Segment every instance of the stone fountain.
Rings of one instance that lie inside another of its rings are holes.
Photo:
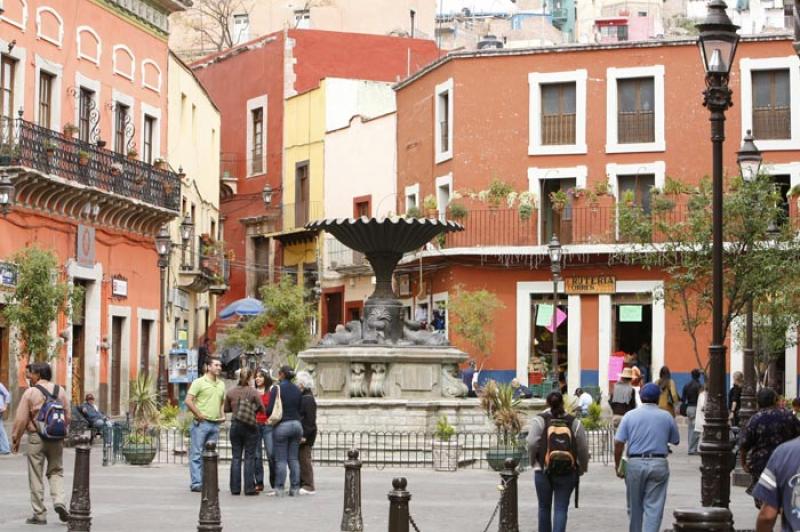
[[[328,219],[309,223],[306,228],[327,231],[347,247],[364,254],[371,265],[376,278],[375,292],[365,302],[363,320],[338,325],[336,332],[326,335],[317,346],[300,353],[299,358],[316,382],[316,395],[321,399],[371,398],[427,400],[463,397],[468,392],[458,375],[458,365],[468,359],[465,353],[451,346],[443,334],[423,330],[420,323],[404,318],[402,305],[393,292],[392,281],[394,270],[404,254],[421,247],[439,234],[463,230],[462,226],[454,222],[435,219],[399,218],[362,218]]]

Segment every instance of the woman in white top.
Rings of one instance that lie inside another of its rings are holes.
[[[700,433],[699,441],[702,442],[702,434],[705,422],[706,389],[703,387],[698,395],[694,428],[694,432]],[[692,454],[700,454],[698,453],[689,453]]]

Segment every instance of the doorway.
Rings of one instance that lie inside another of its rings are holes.
[[[142,319],[141,322],[140,349],[140,374],[144,376],[149,375],[151,341],[151,336],[155,321],[147,319]]]
[[[72,319],[72,332],[71,336],[72,342],[72,373],[71,377],[72,381],[71,385],[73,405],[82,403],[86,392],[85,387],[85,352],[86,288],[88,283],[86,281],[75,279],[73,284],[81,289],[79,292],[82,296],[82,300],[73,308]]]
[[[616,294],[613,299],[613,349],[612,356],[620,356],[638,354],[638,365],[644,382],[651,382],[654,370],[659,372],[660,368],[652,368],[652,296],[648,294]]]
[[[326,333],[332,333],[336,331],[336,326],[343,323],[343,292],[330,292],[325,294],[326,316]]]
[[[562,392],[566,392],[566,385],[569,368],[568,361],[567,308],[566,297],[562,294],[558,294],[555,315],[553,311],[553,294],[532,294],[531,299],[531,339],[529,347],[528,371],[530,384],[539,384],[545,380],[549,380],[554,370],[553,350],[555,345],[558,355],[558,373],[559,387]],[[553,334],[554,317],[556,335]]]
[[[540,242],[549,242],[554,234],[557,235],[561,244],[572,244],[572,193],[567,192],[574,189],[576,185],[576,179],[572,178],[565,179],[546,179],[541,182],[542,219],[541,228],[542,232]],[[551,194],[562,193],[566,194],[567,201],[563,208],[552,201]]]
[[[121,368],[122,346],[122,335],[125,317],[113,316],[112,321],[111,372],[111,406],[110,410],[112,415],[120,415],[121,385]]]

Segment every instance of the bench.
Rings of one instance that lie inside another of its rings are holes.
[[[65,443],[68,446],[74,445],[78,436],[84,435],[87,431],[91,431],[90,435],[93,442],[95,437],[100,436],[102,437],[102,430],[91,427],[88,421],[80,411],[78,407],[73,405],[71,409],[71,417],[67,437]]]

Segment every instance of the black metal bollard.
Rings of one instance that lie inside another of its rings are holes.
[[[348,457],[345,461],[345,476],[343,510],[343,515],[341,523],[341,532],[363,532],[363,523],[361,509],[361,471],[362,463],[359,458],[359,451],[356,449],[351,449],[348,453]]]
[[[502,491],[500,505],[500,515],[498,532],[519,532],[518,511],[518,479],[517,462],[512,458],[507,458],[504,463],[504,468],[500,473],[502,481]]]
[[[83,435],[76,438],[76,452],[74,470],[72,494],[70,502],[68,524],[68,532],[89,532],[91,528],[90,474],[91,437]]]
[[[733,516],[729,509],[717,507],[701,507],[703,508],[676,509],[673,514],[675,520],[673,527],[674,532],[733,532],[734,528],[733,523]]]
[[[221,514],[219,504],[218,471],[218,455],[215,442],[207,442],[202,456],[203,460],[203,479],[201,497],[201,505],[199,515],[198,528],[198,532],[222,532],[221,519]]]
[[[407,484],[406,478],[400,477],[392,480],[393,490],[389,492],[388,497],[390,503],[388,532],[409,532],[409,502],[411,498],[411,494],[406,490]]]

